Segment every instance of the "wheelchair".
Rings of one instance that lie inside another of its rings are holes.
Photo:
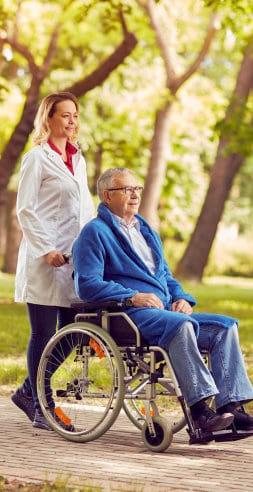
[[[157,346],[150,346],[141,336],[139,330],[123,309],[123,304],[117,301],[109,301],[101,303],[86,303],[81,301],[71,305],[77,312],[74,323],[66,326],[60,330],[50,339],[43,352],[39,366],[37,383],[38,395],[42,411],[51,428],[64,438],[71,441],[86,442],[99,438],[113,425],[122,409],[132,423],[141,431],[143,442],[148,449],[154,452],[161,452],[167,449],[172,442],[174,434],[186,426],[190,444],[205,444],[213,440],[233,440],[248,437],[248,433],[237,432],[235,428],[214,433],[207,433],[195,428],[166,351]]]

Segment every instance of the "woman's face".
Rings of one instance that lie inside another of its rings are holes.
[[[52,117],[48,117],[48,123],[50,130],[50,137],[71,139],[76,132],[76,129],[78,125],[78,112],[74,103],[72,100],[65,100],[56,104],[56,109]]]

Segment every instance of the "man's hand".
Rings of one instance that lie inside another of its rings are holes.
[[[191,306],[187,301],[183,299],[179,299],[172,304],[172,311],[180,312],[185,314],[190,315],[192,314],[193,310]]]
[[[56,267],[60,267],[66,263],[63,254],[58,251],[52,251],[45,255],[44,256],[44,257],[47,263],[52,266]]]
[[[165,309],[162,302],[155,294],[151,293],[137,293],[131,298],[134,307],[149,307],[161,309]]]

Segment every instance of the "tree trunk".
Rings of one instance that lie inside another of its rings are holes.
[[[189,242],[186,250],[176,269],[175,274],[176,278],[192,280],[196,282],[200,282],[208,259],[212,244],[216,234],[217,228],[223,212],[225,203],[227,199],[232,186],[233,180],[243,162],[243,156],[237,155],[231,155],[226,158],[220,154],[216,160],[209,186],[202,209],[193,233]]]
[[[42,82],[41,80],[33,78],[29,89],[28,90],[26,99],[21,118],[19,122],[16,126],[11,137],[4,150],[0,162],[0,209],[4,207],[7,199],[7,187],[11,176],[15,168],[19,155],[23,150],[29,135],[33,127],[34,118],[36,113],[40,87]]]
[[[168,149],[169,121],[169,114],[171,107],[171,102],[167,102],[164,107],[159,109],[156,114],[154,133],[151,149],[151,156],[145,184],[145,186],[141,202],[140,211],[143,216],[150,224],[154,229],[159,230],[159,225],[158,208],[160,200],[161,191],[163,186],[164,177],[166,170],[166,149]]]
[[[1,207],[3,208],[0,208],[0,254],[1,262],[4,255],[6,244],[6,231],[5,212],[6,212],[5,207]]]
[[[239,128],[250,90],[253,86],[253,55],[252,38],[245,51],[245,54],[239,72],[235,89],[224,120],[224,129],[222,132],[215,163],[212,172],[209,186],[200,215],[193,233],[182,258],[179,262],[176,269],[175,274],[178,278],[192,280],[197,282],[201,281],[204,271],[215,236],[219,222],[222,216],[225,204],[232,186],[234,178],[242,165],[245,158],[241,153],[229,153],[229,146],[230,140],[235,139],[235,127]]]
[[[7,233],[6,244],[7,246],[5,252],[3,270],[4,272],[14,274],[16,270],[18,251],[22,234],[19,225],[16,214],[16,200],[17,192],[13,191],[8,191],[7,196]]]
[[[197,56],[183,74],[179,75],[176,74],[176,68],[172,62],[167,39],[163,31],[161,22],[156,16],[155,0],[148,0],[144,2],[140,0],[139,3],[147,13],[151,27],[155,33],[157,45],[159,47],[161,56],[163,60],[166,74],[166,89],[169,94],[166,102],[158,109],[156,114],[154,134],[151,147],[151,156],[140,209],[140,212],[153,227],[158,230],[159,226],[158,208],[163,187],[167,164],[167,153],[169,149],[168,141],[169,139],[169,121],[170,111],[176,95],[178,91],[182,86],[198,69],[208,53],[213,39],[217,30],[216,15],[212,14],[206,31],[206,35],[203,41]]]
[[[97,149],[94,155],[94,172],[91,183],[90,188],[91,193],[94,195],[97,193],[97,186],[96,188],[97,181],[100,175],[101,175],[102,161],[103,151],[103,147],[101,144],[97,144]]]

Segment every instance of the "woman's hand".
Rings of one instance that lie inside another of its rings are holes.
[[[183,299],[180,299],[172,303],[172,311],[180,312],[185,314],[190,315],[192,314],[193,310],[191,306],[187,301]]]
[[[60,267],[66,263],[63,254],[58,251],[52,251],[45,255],[44,256],[44,257],[47,263],[52,266],[56,267]]]

